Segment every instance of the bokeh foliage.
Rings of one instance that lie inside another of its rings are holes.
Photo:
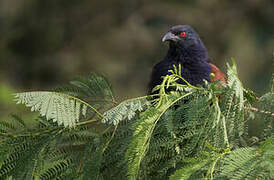
[[[12,87],[25,89],[42,89],[54,86],[70,79],[76,75],[86,75],[91,71],[103,73],[113,82],[114,88],[121,98],[143,94],[146,90],[150,69],[154,63],[163,58],[167,48],[160,41],[162,35],[167,31],[170,26],[177,24],[189,24],[195,28],[201,36],[207,47],[212,60],[223,69],[226,60],[233,56],[239,60],[240,77],[248,87],[260,93],[266,91],[266,85],[269,81],[274,43],[274,20],[274,2],[269,0],[245,0],[241,1],[231,0],[218,1],[190,0],[172,0],[168,1],[160,0],[147,1],[143,0],[110,0],[106,1],[86,0],[49,0],[45,1],[31,0],[26,1],[18,0],[0,0],[0,80],[7,80]]]

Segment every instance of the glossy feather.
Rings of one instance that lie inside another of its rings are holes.
[[[182,67],[182,77],[192,85],[204,84],[204,80],[211,81],[220,80],[226,83],[226,79],[222,72],[213,64],[211,63],[206,49],[198,34],[189,26],[185,25],[179,25],[171,28],[165,36],[164,35],[163,41],[169,41],[169,49],[164,59],[156,64],[153,68],[151,74],[150,81],[148,87],[148,93],[152,95],[152,89],[157,85],[161,84],[162,80],[162,77],[168,74],[168,70],[173,69],[174,64],[177,68],[180,63]],[[181,32],[186,32],[186,37],[181,37],[177,34],[181,34]],[[214,78],[210,78],[211,73],[215,74]],[[184,84],[183,80],[179,80],[178,83]]]

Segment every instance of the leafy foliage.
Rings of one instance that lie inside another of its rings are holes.
[[[121,121],[125,119],[126,119],[130,120],[131,119],[135,116],[136,112],[141,112],[149,103],[146,98],[147,98],[145,95],[145,97],[141,97],[127,100],[123,102],[109,110],[103,113],[104,117],[102,121],[103,123],[107,123],[116,125]]]
[[[205,83],[205,87],[195,87],[185,81],[187,85],[177,84],[178,79],[184,80],[181,76],[180,65],[169,71],[169,75],[165,76],[161,85],[156,86],[153,90],[159,94],[125,100],[119,104],[115,101],[111,86],[104,77],[93,73],[86,79],[77,77],[70,85],[50,91],[44,91],[20,93],[15,94],[17,103],[22,103],[34,110],[39,112],[41,116],[35,120],[35,124],[30,127],[18,116],[12,115],[10,120],[0,121],[0,179],[10,178],[19,179],[157,179],[273,179],[274,170],[273,147],[273,90],[258,99],[252,91],[244,89],[238,77],[234,60],[232,66],[228,66],[228,85],[219,82]],[[261,137],[249,137],[248,132],[247,122],[255,119],[262,121],[264,125]]]
[[[274,145],[274,140],[273,136],[272,136],[257,147],[240,148],[233,151],[228,154],[224,159],[224,164],[222,168],[222,172],[220,173],[220,177],[224,178],[225,177],[229,179],[268,179],[266,178],[274,179],[273,161]]]
[[[17,103],[20,104],[20,103],[24,104],[28,107],[31,107],[32,112],[33,111],[39,111],[41,115],[46,117],[48,119],[52,119],[53,121],[58,123],[58,125],[62,125],[62,124],[66,127],[70,127],[75,126],[76,123],[79,122],[80,117],[81,113],[84,117],[86,114],[88,106],[92,109],[94,108],[92,107],[87,105],[86,103],[81,101],[81,100],[68,95],[55,92],[27,92],[25,93],[17,93],[15,96]]]
[[[163,101],[161,101],[158,108],[151,108],[146,111],[142,114],[140,118],[133,127],[135,131],[134,132],[132,140],[126,153],[126,158],[129,162],[128,167],[129,165],[128,174],[130,178],[130,179],[134,179],[137,177],[138,173],[142,160],[144,157],[149,147],[151,137],[158,121],[168,108],[184,96],[180,97],[178,93],[168,97]]]

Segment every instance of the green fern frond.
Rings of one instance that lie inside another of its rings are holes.
[[[99,117],[103,119],[103,115],[94,108],[82,100],[78,98],[61,93],[44,91],[38,91],[36,92],[31,92],[19,93],[15,94],[15,101],[19,104],[24,104],[28,107],[31,107],[31,111],[39,111],[42,116],[46,116],[47,119],[58,123],[58,125],[63,125],[66,127],[74,127],[79,120],[81,115],[86,116],[87,112],[87,109],[91,109],[92,111],[96,112]]]
[[[221,170],[220,177],[225,178],[238,180],[243,179],[256,179],[260,176],[264,176],[266,180],[267,179],[273,179],[274,175],[274,138],[272,137],[266,141],[261,144],[258,148],[251,147],[245,148],[240,148],[233,151],[224,159],[224,165]]]
[[[15,130],[15,129],[14,125],[8,122],[4,121],[0,121],[0,133],[5,133],[11,130]]]
[[[130,120],[134,117],[137,111],[140,112],[150,103],[147,100],[147,96],[145,96],[143,97],[135,98],[124,101],[120,103],[120,104],[105,112],[103,113],[104,117],[102,120],[103,123],[106,123],[116,125],[120,122],[125,119]]]
[[[205,144],[209,148],[210,152],[206,151],[202,151],[197,154],[193,157],[187,157],[182,159],[183,165],[183,167],[177,170],[176,170],[174,174],[170,176],[170,179],[180,179],[184,180],[191,179],[209,179],[213,180],[215,174],[218,174],[219,162],[224,159],[223,158],[226,154],[230,153],[230,148],[224,148],[226,149],[220,148],[215,148],[208,143]]]
[[[158,108],[152,107],[147,110],[142,114],[141,113],[140,120],[133,126],[134,132],[133,137],[126,153],[126,159],[128,159],[128,175],[130,179],[136,179],[138,175],[141,162],[145,155],[149,147],[151,136],[156,125],[158,121],[168,108],[181,99],[191,94],[191,93],[186,94],[182,96],[181,97],[179,93],[172,93],[172,94],[166,97],[162,102],[162,103]]]
[[[102,159],[104,144],[99,144],[101,145],[96,146],[93,144],[89,144],[86,148],[85,153],[83,156],[82,161],[83,165],[82,174],[82,178],[85,179],[99,179],[100,172],[100,168],[102,163]],[[84,158],[85,157],[87,158]]]
[[[59,177],[69,169],[72,162],[71,160],[68,160],[64,159],[66,160],[61,160],[53,162],[52,164],[48,165],[50,167],[46,169],[40,174],[38,179],[45,180],[49,180],[54,179]]]
[[[11,114],[10,117],[11,121],[13,121],[16,127],[26,129],[26,127],[27,129],[26,124],[23,119],[19,116],[15,114]]]
[[[192,164],[190,165],[185,166],[182,168],[176,171],[169,179],[172,180],[187,180],[196,172],[200,170],[201,170],[201,168],[208,164],[211,160],[210,158],[206,158],[202,159],[200,158],[196,160],[192,159]],[[193,163],[197,162],[196,163],[196,164]]]
[[[90,73],[90,74],[87,79],[87,80],[81,77],[75,78],[76,79],[70,82],[70,83],[81,90],[83,92],[87,95],[86,96],[90,97],[94,99],[98,99],[115,103],[112,87],[108,80],[103,76],[95,73]]]
[[[264,129],[261,137],[265,139],[273,134],[274,134],[274,127],[273,129],[274,123],[274,93],[272,92],[268,92],[270,93],[267,93],[260,98],[257,106],[258,110],[258,111],[255,112],[255,118],[260,121],[264,122],[263,126]]]
[[[255,100],[254,94],[253,94],[249,91],[244,89],[242,84],[238,76],[236,64],[234,59],[232,59],[232,65],[227,65],[227,71],[228,85],[226,89],[222,95],[222,99],[220,100],[224,101],[220,106],[224,116],[226,122],[228,126],[227,128],[228,132],[228,137],[231,139],[238,139],[238,142],[234,141],[234,145],[239,145],[239,141],[245,134],[246,136],[246,121],[244,116],[245,112],[244,111],[244,107],[245,103],[249,103],[254,100]],[[244,95],[244,93],[247,97],[246,99]]]
[[[10,134],[15,134],[24,131],[28,130],[28,129],[23,119],[17,115],[15,114],[11,114],[7,120],[0,120],[0,137],[3,136],[8,136]]]
[[[32,137],[27,138],[27,137],[9,138],[5,142],[1,142],[0,166],[0,170],[1,178],[5,177],[12,174],[14,178],[19,179],[31,179],[36,176],[36,175],[39,170],[38,162],[41,163],[41,155],[39,155],[42,151],[42,150],[48,142],[50,136],[46,137],[41,136],[36,138]]]
[[[236,63],[234,59],[232,59],[232,65],[227,64],[227,76],[228,86],[235,91],[235,95],[239,104],[240,111],[243,108],[244,104],[243,93],[244,89],[242,84],[240,80],[239,79],[237,69]]]

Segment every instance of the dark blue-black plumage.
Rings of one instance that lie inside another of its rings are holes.
[[[161,84],[162,80],[162,77],[168,74],[168,70],[173,69],[173,65],[176,65],[178,68],[178,64],[181,64],[182,68],[182,77],[192,85],[203,85],[205,80],[210,81],[210,74],[212,71],[212,66],[216,67],[211,64],[206,48],[199,36],[194,30],[194,29],[187,25],[178,25],[171,28],[165,35],[162,40],[164,42],[169,40],[169,49],[164,59],[155,65],[152,70],[151,77],[149,85],[149,94],[152,94],[152,89],[157,85]],[[184,84],[183,80],[178,83]],[[218,72],[220,70],[217,68]],[[221,76],[223,74],[220,72]]]

